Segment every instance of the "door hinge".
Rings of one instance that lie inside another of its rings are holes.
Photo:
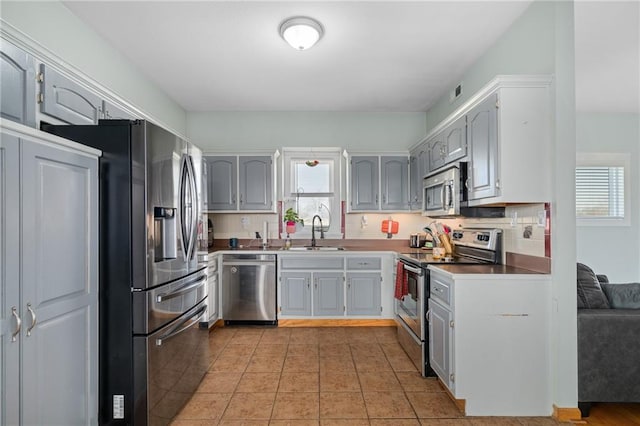
[[[501,108],[500,107],[500,101],[498,100],[496,100],[495,107],[497,109]]]
[[[450,374],[450,380],[451,382],[455,382],[455,378],[454,374]]]
[[[40,72],[36,74],[36,82],[41,83],[44,81],[44,74],[41,72]]]
[[[42,104],[44,101],[44,95],[41,91],[41,93],[38,93],[37,98],[37,102],[38,104]]]
[[[454,328],[454,322],[455,321],[451,320],[449,326],[450,324],[450,328]]]
[[[347,281],[346,280],[345,276],[341,277],[343,278],[343,282]]]

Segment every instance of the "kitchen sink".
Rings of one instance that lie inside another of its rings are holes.
[[[296,247],[290,247],[288,250],[291,251],[341,251],[345,250],[344,247],[332,246],[318,246],[314,247],[310,246],[298,246]],[[281,248],[281,250],[287,250],[286,248]]]

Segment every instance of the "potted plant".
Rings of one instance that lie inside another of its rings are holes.
[[[300,218],[297,212],[292,209],[294,208],[288,208],[285,213],[283,217],[283,221],[285,222],[286,226],[286,233],[290,234],[294,233],[296,229],[296,223],[300,223],[304,225],[303,219]]]

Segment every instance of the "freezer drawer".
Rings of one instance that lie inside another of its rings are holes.
[[[134,375],[134,392],[135,416],[133,424],[146,424],[150,426],[161,426],[168,425],[195,392],[206,372],[210,361],[208,339],[208,330],[198,327],[206,312],[206,298],[175,321],[148,336],[134,336]]]

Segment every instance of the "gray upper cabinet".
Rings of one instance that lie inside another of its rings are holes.
[[[106,119],[124,119],[131,120],[135,119],[135,117],[107,100],[103,101],[102,113],[102,117]]]
[[[236,156],[211,156],[205,157],[207,164],[207,202],[209,211],[224,210],[237,210],[237,162],[238,160]]]
[[[409,209],[409,184],[408,180],[409,176],[409,162],[406,156],[383,156],[381,159],[381,210],[405,210]]]
[[[314,316],[343,316],[345,311],[344,300],[344,276],[343,272],[315,272],[313,275],[314,286],[313,301],[313,312]]]
[[[409,194],[410,210],[419,210],[422,208],[423,192],[423,179],[426,173],[428,156],[427,147],[427,142],[421,144],[411,152],[409,168],[410,172],[410,180],[409,184],[410,192]]]
[[[500,191],[500,184],[497,179],[498,173],[497,169],[498,163],[497,114],[498,94],[493,94],[467,113],[469,151],[470,150],[468,169],[468,199],[472,200],[497,196]]]
[[[103,102],[102,98],[58,72],[44,64],[40,64],[40,69],[41,91],[40,102],[41,113],[70,124],[96,124],[102,113]]]
[[[351,159],[351,184],[350,193],[351,199],[350,201],[352,210],[379,210],[379,156],[353,156]]]
[[[239,210],[273,210],[272,172],[273,168],[272,163],[272,158],[269,156],[239,156]]]
[[[448,164],[467,155],[467,141],[466,116],[462,116],[457,120],[446,128],[443,133],[446,149],[445,164]]]
[[[466,116],[463,116],[448,126],[428,142],[428,159],[427,174],[432,172],[446,165],[467,155],[467,139]]]
[[[446,164],[446,143],[444,139],[444,131],[438,134],[428,142],[427,153],[428,151],[428,162],[427,173],[430,173],[441,167]]]
[[[347,315],[366,315],[368,316],[381,315],[381,274],[378,272],[348,272],[346,277],[347,281],[347,308],[346,306]]]
[[[8,119],[32,127],[36,126],[35,111],[36,90],[35,67],[35,62],[33,57],[22,50],[0,38],[0,117]]]
[[[8,265],[3,282],[2,321],[11,332],[2,334],[2,371],[10,373],[2,378],[2,408],[7,424],[97,424],[98,360],[98,175],[97,158],[66,147],[62,148],[29,136],[20,139],[2,133],[0,146],[4,164],[11,165],[2,171],[2,213],[4,218],[2,233],[16,250],[3,251],[2,266]],[[5,211],[8,202],[12,206]]]

